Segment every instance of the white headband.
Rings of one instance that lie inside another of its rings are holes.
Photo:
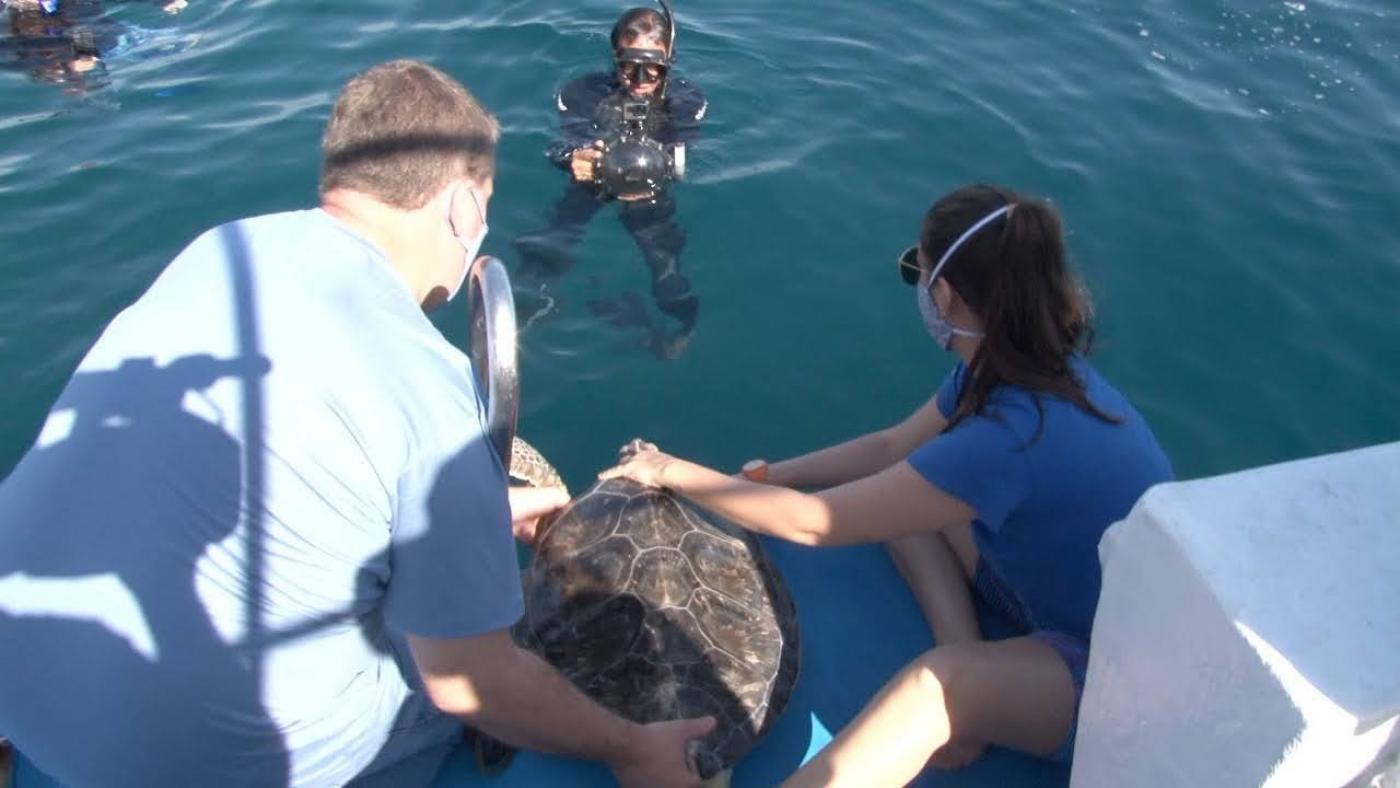
[[[973,225],[967,230],[947,249],[933,269],[928,279],[930,288],[943,267],[953,256],[961,246],[985,226],[1011,211],[1015,204],[1010,203],[997,209]]]

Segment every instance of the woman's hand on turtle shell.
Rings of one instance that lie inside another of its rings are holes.
[[[626,478],[648,487],[663,487],[662,475],[667,466],[677,461],[675,457],[660,451],[656,445],[640,439],[634,439],[619,449],[619,464],[599,474],[599,480]]]
[[[651,723],[639,727],[638,734],[631,740],[625,753],[609,765],[623,788],[663,788],[684,786],[688,788],[700,785],[700,778],[689,756],[691,742],[708,734],[715,728],[716,720],[712,717]]]
[[[509,487],[509,504],[511,509],[513,532],[517,540],[528,545],[533,545],[536,535],[536,529],[541,518],[558,510],[570,502],[570,497],[565,487]]]

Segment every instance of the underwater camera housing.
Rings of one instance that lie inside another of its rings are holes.
[[[651,107],[647,101],[625,102],[622,106],[622,123],[618,132],[611,138],[604,141],[602,158],[596,170],[595,181],[607,194],[626,199],[634,199],[650,197],[663,189],[670,181],[683,179],[685,174],[685,146],[683,142],[664,144],[650,137],[647,132]]]

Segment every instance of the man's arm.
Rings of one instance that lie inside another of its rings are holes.
[[[600,102],[609,92],[607,87],[608,75],[600,72],[582,77],[571,82],[559,91],[555,99],[560,116],[560,138],[550,145],[546,155],[557,166],[566,170],[570,168],[574,151],[591,145],[597,140],[596,115]]]
[[[702,90],[686,80],[677,78],[671,86],[669,96],[672,142],[684,142],[689,144],[700,136],[700,127],[708,112],[708,102]]]
[[[534,655],[516,646],[505,630],[474,637],[455,639],[433,639],[408,636],[409,645],[430,699],[440,709],[509,744],[548,753],[598,760],[609,765],[623,785],[690,785],[699,782],[687,763],[686,744],[713,729],[713,719],[682,721],[641,726],[618,717],[586,697],[560,673]]]
[[[408,636],[408,641],[428,694],[436,706],[511,745],[549,753],[611,762],[621,759],[640,726],[618,718],[583,696],[568,680],[535,655],[516,646],[506,630],[475,637],[443,640]]]
[[[502,465],[479,428],[480,414],[442,427],[444,445],[427,452],[400,475],[390,547],[391,572],[381,604],[386,626],[406,635],[426,692],[434,704],[508,743],[559,753],[606,760],[625,785],[693,785],[697,780],[685,762],[686,742],[712,729],[713,721],[689,721],[639,726],[620,719],[588,699],[548,665],[514,645],[506,630],[524,611],[512,524],[519,529],[561,500],[526,501],[525,496],[509,494]],[[463,397],[463,410],[476,406],[476,399]]]

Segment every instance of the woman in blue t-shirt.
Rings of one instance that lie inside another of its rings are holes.
[[[904,785],[927,764],[955,769],[975,759],[989,743],[1068,762],[1100,584],[1097,544],[1107,527],[1124,516],[1148,487],[1173,477],[1170,465],[1147,425],[1130,403],[1085,361],[1092,336],[1088,296],[1067,266],[1060,218],[1048,203],[988,185],[958,189],[936,202],[925,217],[918,243],[899,257],[900,275],[915,291],[921,315],[934,341],[961,359],[930,400],[897,426],[783,462],[750,461],[738,479],[667,455],[638,440],[623,448],[622,465],[605,473],[673,489],[753,530],[812,546],[884,541],[934,631],[937,646],[905,668],[823,752],[794,776],[792,784]],[[974,594],[1007,615],[1022,635],[984,642],[974,610]],[[796,488],[823,488],[811,495]]]

